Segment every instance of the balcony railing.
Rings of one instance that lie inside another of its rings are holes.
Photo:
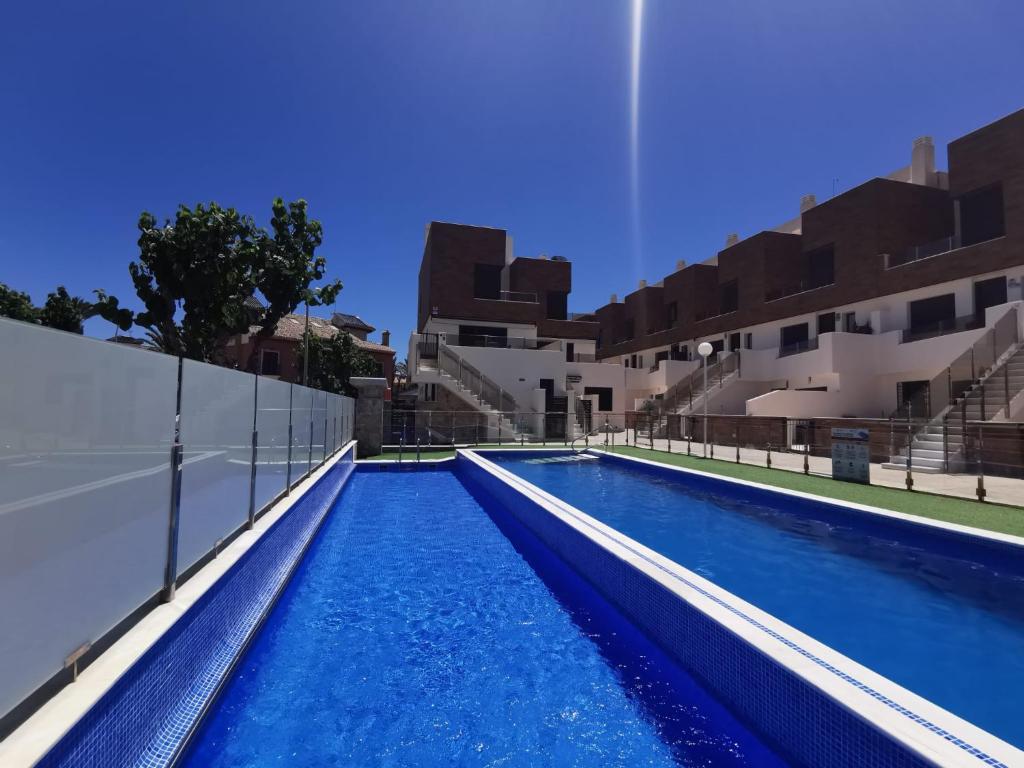
[[[819,346],[818,337],[814,337],[787,344],[780,344],[778,357],[784,357],[818,349]]]
[[[591,363],[596,362],[596,355],[591,353],[573,353],[571,362],[584,363]]]
[[[459,346],[535,350],[558,350],[561,346],[560,341],[553,339],[530,337],[512,337],[477,334],[455,334],[449,333],[444,335],[444,342],[451,346]]]
[[[916,326],[903,330],[901,334],[901,343],[905,343],[977,329],[984,327],[984,319],[974,315],[955,318],[948,318]]]
[[[898,254],[885,254],[885,268],[888,269],[929,258],[960,248],[961,242],[959,235],[952,235],[922,245],[912,246],[902,253]]]
[[[497,296],[489,296],[485,297],[477,296],[473,298],[484,300],[524,303],[538,303],[538,298],[536,292],[508,291],[499,291]]]
[[[802,280],[784,287],[765,292],[765,301],[769,302],[834,285],[834,279],[826,281],[822,280],[813,281],[811,280]]]

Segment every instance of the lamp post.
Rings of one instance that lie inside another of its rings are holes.
[[[707,458],[707,439],[708,417],[708,396],[707,373],[707,360],[713,351],[713,347],[710,343],[705,341],[700,344],[697,350],[702,359],[703,369],[704,391],[704,402],[703,406],[704,414],[703,418],[704,422],[703,427],[703,452],[704,458]]]

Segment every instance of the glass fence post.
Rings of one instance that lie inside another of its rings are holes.
[[[248,521],[247,526],[249,530],[253,530],[255,523],[255,489],[257,466],[258,436],[257,427],[258,399],[258,386],[259,376],[258,373],[254,376],[254,398],[253,419],[251,441],[251,464],[249,490]]]
[[[984,485],[984,454],[983,427],[982,423],[978,423],[978,482],[976,492],[977,497],[979,502],[985,502],[987,494]],[[966,442],[966,433],[964,438]]]
[[[291,464],[293,436],[293,394],[294,384],[289,384],[289,419],[287,435],[288,442],[287,449],[286,484],[286,495],[290,495],[291,485]]]
[[[312,467],[313,439],[314,420],[313,422],[313,413],[315,401],[315,394],[311,394],[309,425],[309,440],[308,451],[307,474],[311,473]]]
[[[167,553],[163,594],[162,598],[165,603],[174,600],[176,589],[178,545],[179,541],[180,506],[183,447],[181,441],[181,409],[183,356],[178,356],[176,408],[174,430],[174,438],[171,454],[171,481],[167,544]]]

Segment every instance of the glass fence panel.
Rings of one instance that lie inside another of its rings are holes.
[[[327,430],[327,393],[322,391],[315,391],[313,395],[313,439],[312,464],[314,468],[324,460]]]
[[[166,560],[170,478],[170,450],[173,434],[178,361],[175,357],[0,318],[0,347],[4,354],[3,396],[0,400],[0,602],[3,625],[18,631],[0,631],[0,716],[60,670],[66,657],[85,643],[95,641],[162,588]]]
[[[178,573],[184,572],[223,538],[243,524],[248,515],[252,435],[257,378],[251,374],[185,359],[182,374],[181,419],[181,441],[184,447],[179,528]]]
[[[286,489],[288,461],[288,430],[290,414],[291,384],[260,376],[257,387],[257,425],[258,439],[255,505],[256,510],[261,509]]]
[[[293,484],[307,474],[310,468],[310,454],[311,420],[314,390],[300,385],[293,385],[292,400],[292,420],[293,428],[291,466],[291,480]]]
[[[342,445],[352,440],[354,436],[355,408],[355,402],[354,398],[345,396],[343,399],[342,414],[342,424],[340,430]]]

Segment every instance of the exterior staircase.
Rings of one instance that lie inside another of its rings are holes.
[[[928,414],[931,418],[914,432],[909,442],[910,469],[922,473],[954,473],[964,471],[967,463],[967,434],[971,423],[990,421],[1005,421],[1024,406],[1024,347],[1019,340],[1017,330],[1017,315],[1015,310],[1008,314],[976,344],[930,382],[923,401],[908,404],[911,416],[914,412]],[[881,466],[888,469],[905,470],[908,465],[908,449],[904,447]],[[932,401],[945,405],[933,416]],[[897,422],[897,428],[905,428],[906,423]],[[989,362],[993,363],[987,369],[978,370]]]
[[[509,415],[519,413],[520,409],[514,398],[442,341],[433,347],[437,357],[421,354],[417,356],[417,376],[420,380],[440,384],[463,401],[471,409],[486,415],[487,429],[496,430],[499,441],[505,442],[533,439],[526,422],[517,424]]]

